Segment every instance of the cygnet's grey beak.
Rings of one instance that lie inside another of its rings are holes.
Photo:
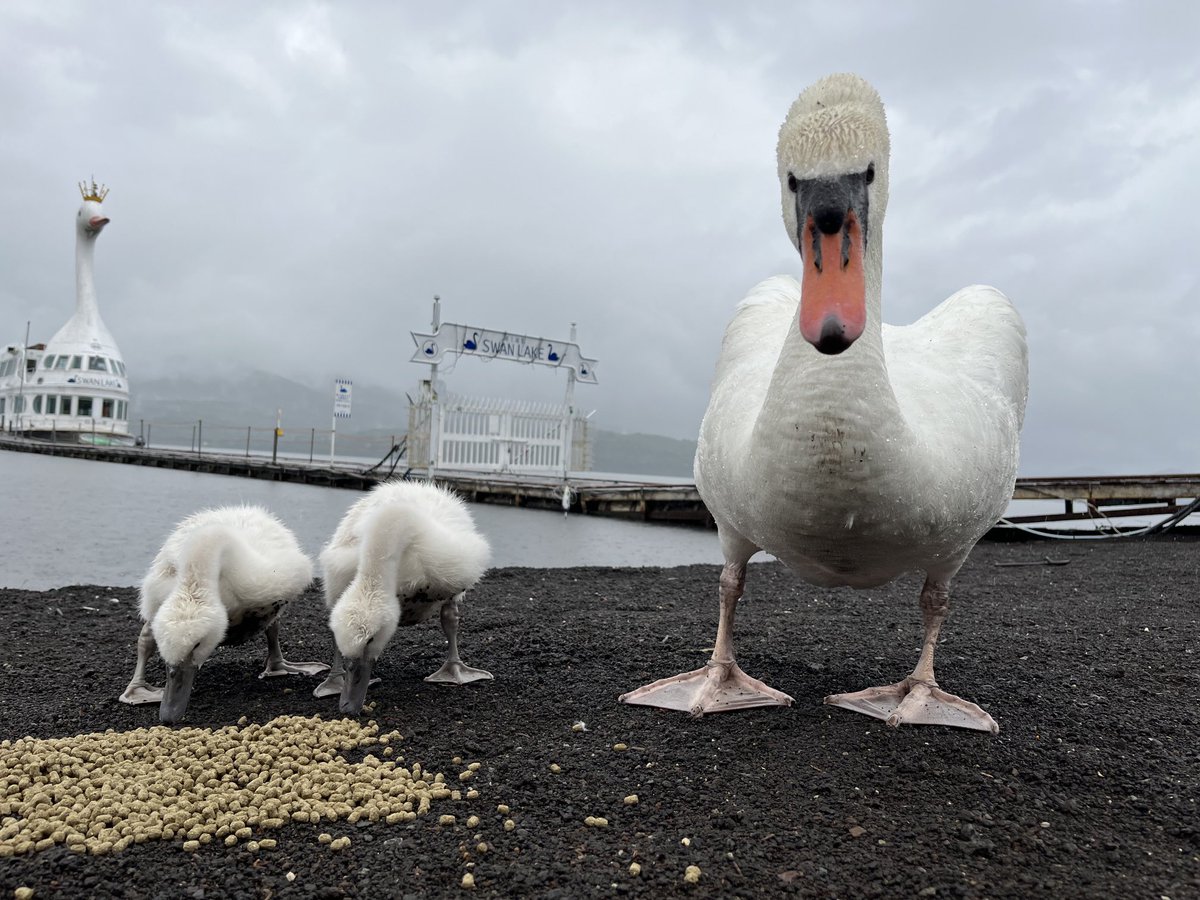
[[[348,657],[344,658],[345,677],[339,703],[342,714],[354,716],[360,715],[371,679],[373,661],[365,654],[356,658]]]
[[[163,724],[174,724],[182,719],[189,702],[197,667],[190,656],[177,666],[167,666],[167,674],[163,697],[160,703],[159,719]]]

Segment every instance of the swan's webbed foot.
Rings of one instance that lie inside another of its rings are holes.
[[[120,702],[133,705],[160,703],[163,697],[164,691],[163,687],[154,687],[143,681],[132,681],[119,698]]]
[[[693,717],[700,717],[707,713],[720,712],[764,706],[792,706],[793,698],[744,673],[735,661],[724,662],[710,661],[704,668],[662,679],[620,696],[620,702],[637,705],[646,705],[689,712]]]
[[[426,677],[424,681],[434,683],[463,684],[483,680],[493,680],[494,676],[488,671],[471,667],[456,659],[447,659],[437,671]]]
[[[897,727],[902,724],[925,724],[949,726],[998,733],[1000,727],[989,714],[976,704],[940,689],[935,682],[919,680],[911,676],[895,684],[868,688],[857,692],[826,696],[824,702],[883,720],[890,726]]]
[[[265,668],[259,675],[259,679],[293,674],[312,675],[319,675],[329,671],[330,665],[317,662],[300,662],[294,663],[282,658],[275,660],[269,659]]]

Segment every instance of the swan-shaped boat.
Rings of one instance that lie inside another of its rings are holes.
[[[267,510],[254,506],[233,506],[202,511],[189,516],[174,529],[154,559],[140,589],[140,611],[144,624],[138,639],[138,654],[133,676],[120,701],[132,704],[159,702],[161,722],[177,723],[185,713],[197,671],[219,645],[238,645],[265,631],[268,647],[267,664],[259,678],[291,674],[321,674],[329,668],[323,663],[293,663],[284,659],[280,645],[278,618],[287,604],[300,595],[312,580],[313,565],[299,546],[294,534]],[[165,689],[147,685],[144,669],[156,645],[167,671]]]
[[[490,559],[490,545],[476,529],[466,505],[451,492],[426,482],[400,481],[379,484],[349,509],[320,556],[325,594],[335,641],[333,661],[328,678],[313,692],[317,697],[340,695],[339,708],[348,715],[360,714],[375,663],[399,627],[418,624],[437,616],[448,643],[446,662],[425,681],[459,684],[493,678],[489,672],[465,665],[459,657],[457,638],[463,596],[483,575]]]
[[[959,291],[912,325],[890,328],[881,321],[882,236],[889,184],[889,139],[882,102],[871,85],[855,75],[833,75],[811,86],[794,102],[780,131],[777,154],[785,227],[802,260],[803,278],[774,277],[758,285],[739,306],[725,333],[694,462],[697,487],[716,522],[725,561],[719,586],[720,619],[714,652],[706,668],[658,681],[622,696],[622,701],[703,713],[764,705],[790,705],[793,698],[745,674],[736,664],[732,629],[749,559],[760,550],[768,551],[813,585],[870,588],[917,569],[927,575],[920,597],[924,643],[913,673],[898,683],[827,697],[826,702],[883,719],[890,724],[943,724],[996,732],[999,726],[980,706],[941,690],[934,676],[934,649],[949,608],[950,583],[976,542],[1000,518],[1012,496],[1027,392],[1027,355],[1024,325],[1010,302],[994,288],[974,286]]]

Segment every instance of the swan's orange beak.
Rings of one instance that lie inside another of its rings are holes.
[[[862,335],[866,322],[866,307],[863,236],[861,226],[854,210],[850,209],[840,222],[831,222],[820,212],[808,216],[802,233],[810,239],[805,247],[799,320],[801,335],[822,353],[833,355],[843,352]],[[830,224],[834,226],[831,233],[825,233]]]

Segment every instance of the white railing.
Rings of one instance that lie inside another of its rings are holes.
[[[410,406],[410,448],[428,447],[430,425],[436,420],[433,442],[437,449],[433,464],[438,468],[499,473],[561,474],[568,470],[579,470],[588,467],[587,420],[577,415],[571,428],[571,409],[562,404],[444,395],[434,407],[428,396]],[[409,457],[419,466],[421,455],[413,451]]]

